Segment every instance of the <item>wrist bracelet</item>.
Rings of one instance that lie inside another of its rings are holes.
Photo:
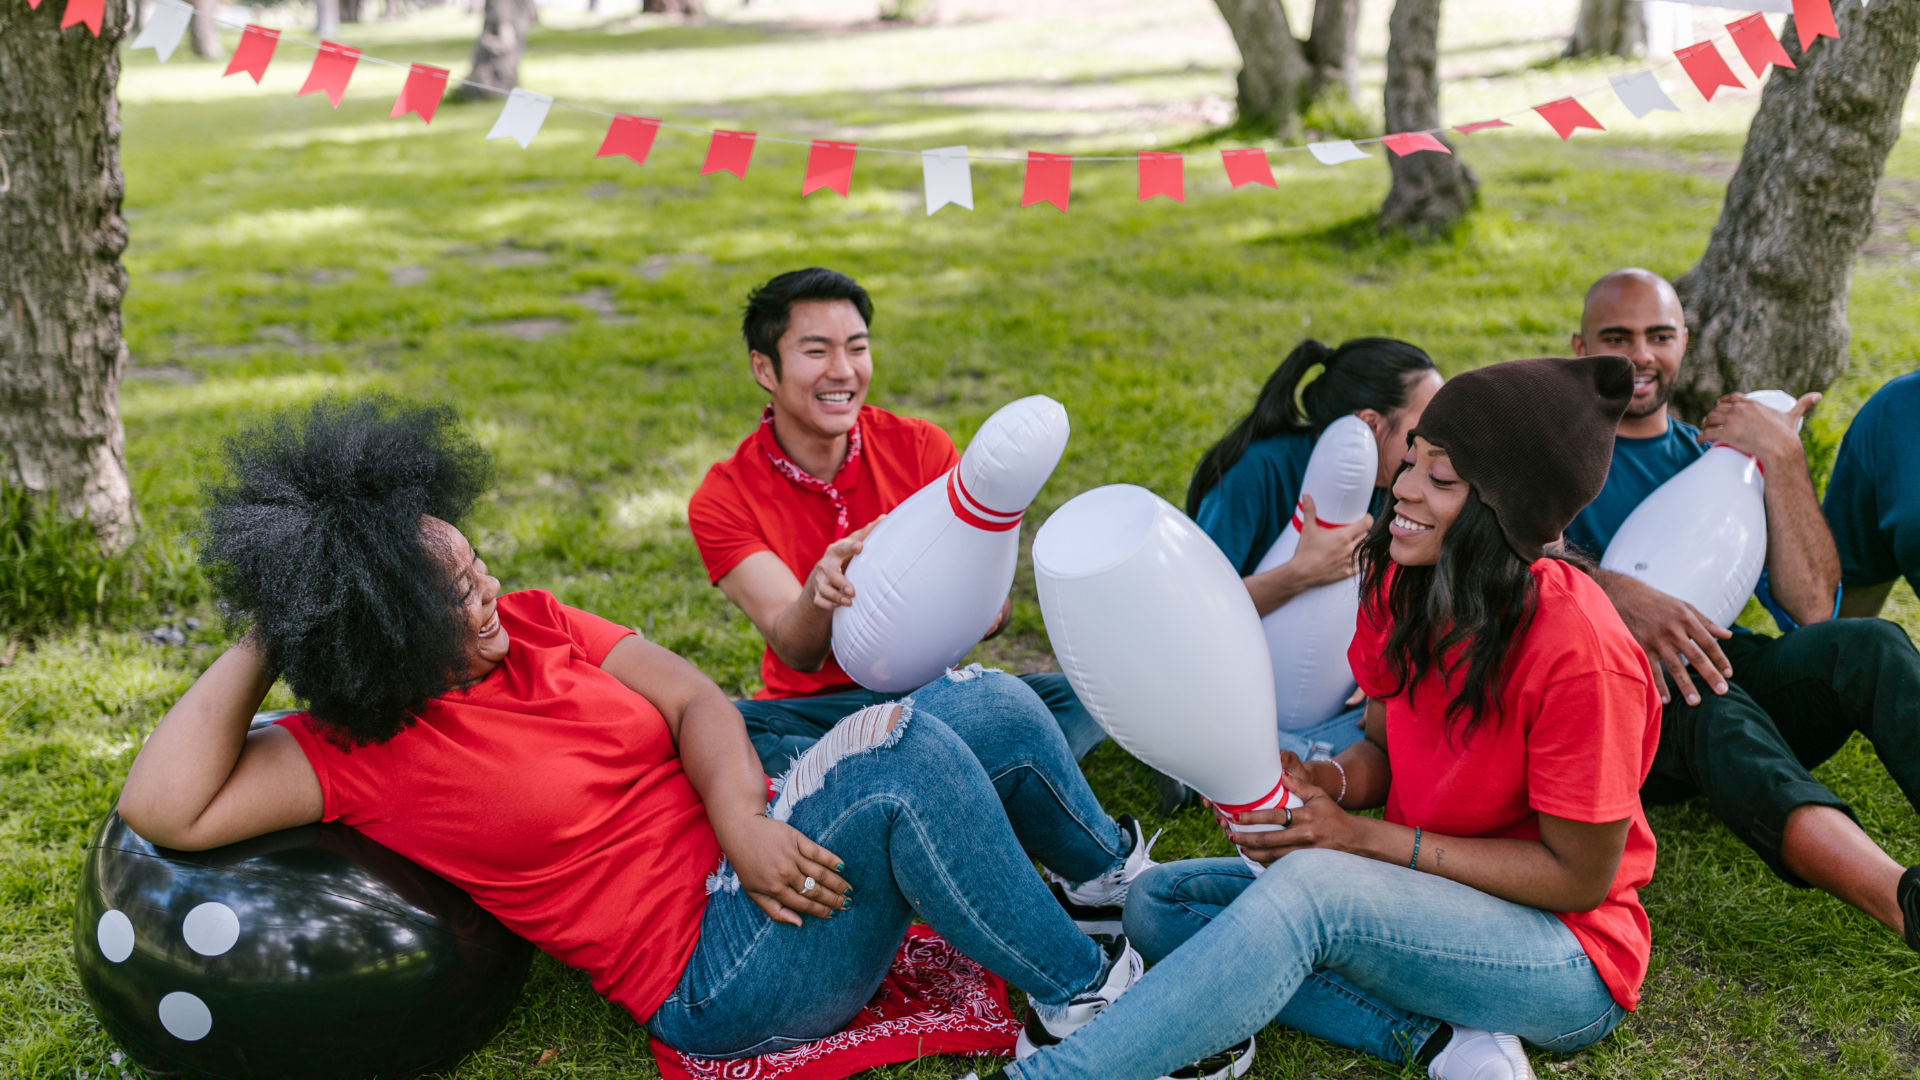
[[[1421,828],[1416,826],[1415,831],[1413,850],[1413,855],[1408,868],[1417,870],[1417,866],[1421,835]]]
[[[1336,759],[1328,758],[1327,761],[1335,766],[1341,777],[1341,786],[1340,793],[1335,799],[1336,804],[1343,804],[1344,798],[1348,788],[1347,776],[1342,765]]]

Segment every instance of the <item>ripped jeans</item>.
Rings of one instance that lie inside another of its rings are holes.
[[[755,905],[724,866],[715,878],[696,946],[677,987],[646,1024],[655,1036],[684,1053],[727,1059],[775,1052],[837,1032],[865,1005],[879,986],[913,916],[921,917],[960,951],[1025,991],[1039,1008],[1062,1006],[1104,977],[1104,953],[1070,921],[1031,866],[1032,857],[1074,881],[1093,879],[1124,859],[1130,843],[1099,807],[1048,711],[1026,686],[1011,676],[971,668],[917,690],[891,733],[864,710],[846,719],[794,764],[771,811],[843,860],[856,903],[829,920],[807,918],[800,928],[775,923]],[[942,706],[967,705],[949,718]]]

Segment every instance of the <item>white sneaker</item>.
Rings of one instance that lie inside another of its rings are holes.
[[[1158,1080],[1237,1080],[1249,1071],[1254,1060],[1256,1046],[1254,1037],[1250,1036],[1245,1040],[1191,1065],[1176,1069]]]
[[[1016,1043],[1015,1060],[1027,1058],[1042,1048],[1056,1044],[1089,1023],[1142,977],[1145,963],[1122,935],[1107,946],[1109,962],[1106,976],[1100,985],[1076,996],[1053,1021],[1044,1020],[1038,1008],[1030,1006],[1028,1018]]]
[[[1430,1064],[1427,1074],[1432,1080],[1537,1080],[1517,1036],[1455,1025],[1451,1039]]]
[[[1097,878],[1076,885],[1050,870],[1046,871],[1055,898],[1084,933],[1090,936],[1119,936],[1122,932],[1122,914],[1131,884],[1148,869],[1158,864],[1150,856],[1150,850],[1162,833],[1158,831],[1152,839],[1145,838],[1138,822],[1129,815],[1123,815],[1115,822],[1124,830],[1130,830],[1134,836],[1134,845],[1124,861]]]

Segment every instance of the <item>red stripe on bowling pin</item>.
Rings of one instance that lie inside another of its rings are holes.
[[[949,472],[947,487],[951,509],[962,521],[974,527],[991,532],[1005,531],[1018,527],[1024,514],[1024,510],[1009,515],[985,507],[967,491],[960,477],[960,469],[956,467]]]
[[[1269,793],[1259,799],[1241,804],[1228,804],[1215,802],[1214,806],[1229,816],[1255,809],[1266,808],[1277,805],[1285,800],[1285,784],[1283,776]]]
[[[1302,509],[1297,505],[1290,522],[1296,532],[1304,532],[1303,516]],[[1331,523],[1316,515],[1315,521],[1318,526],[1326,529],[1341,528],[1351,524],[1351,522],[1342,524]]]

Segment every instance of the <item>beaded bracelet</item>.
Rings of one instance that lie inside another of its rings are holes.
[[[1342,804],[1348,789],[1347,776],[1342,765],[1336,759],[1328,758],[1327,762],[1335,766],[1341,777],[1341,787],[1339,795],[1335,799],[1336,804]]]
[[[1419,851],[1421,836],[1421,828],[1416,826],[1413,849],[1413,856],[1409,864],[1409,869],[1417,869]]]

